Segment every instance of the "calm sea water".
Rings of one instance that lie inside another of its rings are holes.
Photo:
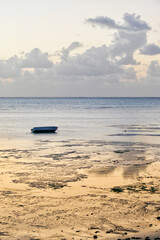
[[[160,139],[160,98],[0,98],[0,139],[36,139],[41,138],[58,140],[77,139],[82,139],[107,140],[138,141],[147,140],[151,138],[158,142]],[[59,128],[57,134],[45,134],[35,135],[31,133],[30,129],[36,126],[58,126]]]

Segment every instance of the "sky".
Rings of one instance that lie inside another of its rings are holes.
[[[0,0],[0,97],[160,97],[160,20],[159,16],[160,8],[160,0],[48,0]]]

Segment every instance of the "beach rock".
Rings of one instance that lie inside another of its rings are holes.
[[[93,236],[94,239],[98,239],[98,236],[96,235]]]
[[[95,230],[100,228],[96,226],[91,226],[91,227],[87,229],[91,230]]]
[[[106,231],[106,233],[112,233],[113,232],[112,228],[111,230]]]
[[[8,233],[6,232],[0,232],[0,236],[8,236]]]
[[[29,240],[41,240],[38,238],[39,239],[35,238],[32,238]]]
[[[136,240],[141,239],[143,238],[140,237],[131,237],[131,239],[138,239]]]
[[[115,150],[114,153],[117,153],[122,154],[130,151],[127,149],[125,150]]]
[[[144,239],[147,240],[151,240],[148,236]]]

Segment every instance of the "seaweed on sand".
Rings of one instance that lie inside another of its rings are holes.
[[[123,188],[119,186],[114,186],[116,187],[111,188],[111,191],[118,193],[123,192]]]

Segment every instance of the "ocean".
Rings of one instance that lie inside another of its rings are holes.
[[[0,98],[0,139],[49,139],[60,140],[60,141],[72,139],[89,140],[125,141],[135,141],[158,142],[160,138],[160,98]],[[32,134],[30,129],[37,126],[58,126],[58,130],[56,134]]]

